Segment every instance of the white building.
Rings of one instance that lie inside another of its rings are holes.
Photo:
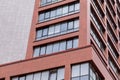
[[[34,8],[34,4],[35,0],[0,0],[0,64],[11,62],[24,59],[25,58],[27,45],[29,34],[30,29],[31,25],[32,17]]]

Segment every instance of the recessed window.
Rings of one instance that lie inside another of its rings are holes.
[[[66,50],[66,41],[62,41],[61,43],[60,41],[60,51]]]
[[[75,2],[75,3],[65,5],[57,7],[53,9],[50,9],[39,14],[39,22],[43,22],[46,21],[57,18],[68,15],[75,13],[77,13],[78,12],[80,7],[80,3],[79,2]]]
[[[58,52],[59,50],[59,43],[54,43],[53,46],[53,52]]]
[[[54,45],[51,44],[47,45],[46,53],[48,53],[46,54],[52,53],[53,46]]]
[[[73,48],[71,47],[73,46],[72,43],[73,43],[72,40],[68,40],[67,43],[67,49]]]
[[[43,73],[42,71],[41,80],[48,80],[49,78],[49,71],[44,71]]]
[[[75,8],[75,6],[71,4],[69,7],[69,12],[73,12]]]
[[[30,74],[26,76],[26,80],[33,80],[33,74]]]
[[[41,49],[40,55],[44,55],[46,52],[46,46],[42,46]]]
[[[55,26],[54,28],[54,26],[50,26],[49,29],[48,35],[54,34],[55,29],[54,31]]]
[[[41,0],[41,6],[45,6],[56,2],[63,1],[61,0]]]
[[[63,14],[67,14],[68,12],[68,5],[64,6],[63,7]]]
[[[34,76],[33,80],[40,80],[41,78],[41,73],[39,72],[37,73],[35,73]]]
[[[48,29],[46,28],[44,29],[43,30],[43,36],[47,36],[48,32]]]
[[[65,73],[64,67],[60,68],[59,68],[45,71],[32,73],[28,74],[25,74],[25,76],[22,76],[12,77],[11,80],[64,80],[64,71]]]
[[[77,48],[78,46],[78,38],[72,38],[70,39],[61,41],[49,44],[43,46],[35,47],[34,50],[33,57],[37,57],[38,56],[47,54],[51,54],[55,52],[63,51],[68,49]]]
[[[36,40],[46,39],[44,38],[46,38],[55,36],[64,34],[72,32],[79,30],[78,27],[79,29],[79,19],[74,19],[72,20],[63,22],[55,24],[48,26],[43,26],[46,28],[37,29],[36,32],[37,30],[36,35]]]
[[[36,47],[34,50],[34,57],[35,57],[39,56],[40,48],[41,47]]]
[[[63,32],[67,30],[67,23],[65,22],[66,23],[62,23],[61,26],[61,32]]]
[[[72,73],[71,78],[72,76],[71,80],[103,80],[102,77],[99,76],[97,72],[93,72],[95,71],[91,64],[87,63],[81,63],[83,64],[72,65]]]

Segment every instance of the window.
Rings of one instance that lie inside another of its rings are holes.
[[[62,41],[61,43],[60,41],[60,51],[62,51],[66,49],[66,41]]]
[[[72,77],[79,77],[80,75],[80,65],[74,65],[72,68]]]
[[[41,78],[41,73],[39,72],[40,73],[35,73],[34,76],[33,80],[40,80]]]
[[[75,11],[79,10],[80,9],[80,5],[79,4],[81,3],[76,3],[75,6]]]
[[[52,18],[56,16],[56,10],[52,10],[51,12],[51,16],[50,17]]]
[[[95,71],[91,64],[87,63],[81,63],[83,64],[72,65],[72,73],[71,78],[72,76],[71,80],[103,80],[102,77],[99,76],[97,72],[93,72]]]
[[[68,40],[67,43],[67,49],[73,48],[72,47],[72,40]]]
[[[77,1],[74,3],[65,5],[57,7],[53,9],[50,9],[46,11],[43,11],[43,12],[39,14],[39,22],[42,22],[46,21],[57,18],[68,15],[75,13],[77,13],[78,12],[80,7],[80,3]],[[51,0],[49,1],[53,2]],[[57,0],[59,1],[61,0]],[[47,1],[48,3],[48,0]]]
[[[64,70],[65,72],[64,68],[59,68],[58,71],[57,80],[64,80]]]
[[[68,12],[68,5],[64,6],[63,7],[63,14],[67,14]]]
[[[41,22],[42,21],[44,20],[44,13],[41,13],[39,17]]]
[[[38,30],[36,36],[38,37],[36,38],[41,38],[42,36],[42,30]]]
[[[60,33],[60,24],[56,24],[55,27],[55,33]]]
[[[47,47],[43,46],[42,45],[40,55],[43,55],[47,52],[46,51],[45,52],[46,48]]]
[[[46,12],[45,15],[45,19],[49,19],[50,17],[50,12]]]
[[[77,38],[73,40],[73,48],[79,47],[78,46],[78,38]]]
[[[51,44],[47,45],[46,53],[48,53],[46,54],[52,53],[52,47],[53,49],[52,44]]]
[[[33,74],[30,74],[26,76],[26,80],[33,80]]]
[[[66,23],[62,23],[61,26],[61,32],[64,31],[68,30],[67,29],[67,23],[65,22]]]
[[[74,23],[74,28],[78,28],[79,26],[79,20],[75,20]]]
[[[74,5],[71,4],[69,7],[69,12],[73,12],[74,10]]]
[[[55,52],[63,51],[68,49],[77,48],[78,46],[78,38],[72,38],[70,39],[61,41],[48,44],[47,44],[43,46],[39,46],[34,48],[34,50],[33,57],[37,57],[38,56],[47,54],[51,54]]]
[[[89,70],[88,72],[89,64],[87,63],[83,64],[81,64],[81,75],[88,75],[88,74]]]
[[[18,79],[21,80],[25,80],[25,76],[22,76]]]
[[[44,71],[43,73],[42,71],[41,80],[48,80],[49,78],[49,71]]]
[[[51,37],[60,35],[72,32],[79,30],[78,27],[79,29],[79,19],[72,19],[74,20],[70,20],[63,22],[59,23],[48,26],[44,26],[44,28],[37,29],[36,32],[37,30],[36,35],[36,40],[39,40]]]
[[[23,76],[12,77],[11,80],[64,80],[64,67],[60,68],[59,68],[45,71],[32,73],[30,74],[26,74]]]
[[[59,43],[54,43],[53,48],[53,52],[58,52],[59,50]]]
[[[35,57],[39,56],[40,48],[41,47],[36,47],[34,50],[34,57]]]
[[[57,8],[57,16],[61,15],[62,13],[62,7],[58,7],[60,8]]]
[[[74,26],[73,21],[70,21],[68,24],[68,28],[69,30],[73,29]],[[79,25],[78,24],[78,26],[79,26]]]
[[[46,28],[44,29],[43,30],[43,36],[47,36],[48,32],[48,29]]]
[[[51,4],[56,2],[63,1],[61,0],[41,0],[41,6],[43,6]]]
[[[48,35],[54,34],[54,26],[50,26],[49,29]]]

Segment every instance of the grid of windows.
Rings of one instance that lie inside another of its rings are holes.
[[[79,2],[75,2],[71,4],[69,4],[62,6],[49,10],[46,11],[39,14],[39,22],[43,22],[49,20],[63,16],[71,14],[78,12],[79,12],[80,7],[80,3]]]
[[[63,0],[41,0],[41,6],[49,5],[50,4],[55,3]]]
[[[90,64],[88,63],[84,63],[82,64],[73,65],[72,68],[72,76],[71,80],[101,80],[101,79],[98,75],[94,70]]]
[[[55,69],[47,71],[40,72],[29,74],[23,76],[19,76],[11,78],[11,80],[64,80],[64,68],[57,68],[59,69]]]
[[[110,67],[112,68],[114,72],[118,74],[118,70],[115,64],[112,59],[109,58],[109,61],[108,59]]]
[[[92,26],[91,28],[91,32],[90,33],[98,46],[103,52],[105,51],[106,47],[105,45],[99,37],[97,33],[96,35],[95,28],[94,30]]]
[[[46,28],[38,29],[36,32],[36,40],[39,40],[51,37],[60,35],[72,32],[77,31],[79,27],[79,19],[76,19],[72,20],[64,22],[49,26],[44,27]]]
[[[77,48],[78,46],[78,38],[74,38],[72,39],[64,40],[62,41],[49,44],[37,47],[34,48],[34,52],[33,57],[37,57],[41,55],[50,54],[56,52],[62,51],[72,48]]]

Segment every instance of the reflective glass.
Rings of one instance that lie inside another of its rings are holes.
[[[68,12],[68,5],[64,6],[63,7],[63,14],[67,14]]]
[[[53,44],[52,46],[52,44],[48,44],[46,50],[46,54],[52,53]]]
[[[42,45],[40,55],[44,55],[46,52],[46,48],[47,47],[43,46]]]
[[[72,47],[72,40],[68,40],[67,43],[67,49],[73,48]]]
[[[40,73],[35,73],[34,76],[33,80],[40,80],[41,78],[41,73],[39,72]]]
[[[59,50],[59,43],[54,43],[53,48],[53,52],[58,52]]]
[[[61,43],[60,41],[60,51],[66,50],[66,41],[62,41]]]
[[[34,52],[34,57],[40,56],[39,55],[40,51],[40,47],[35,47]]]

